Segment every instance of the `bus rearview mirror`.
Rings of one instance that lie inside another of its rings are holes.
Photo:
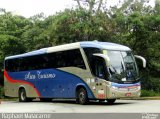
[[[96,56],[101,57],[106,61],[107,66],[109,66],[110,59],[107,55],[103,54],[102,54],[97,53],[92,55]]]
[[[146,68],[146,59],[143,57],[138,55],[134,55],[135,57],[136,58],[142,60],[143,66],[143,68]]]

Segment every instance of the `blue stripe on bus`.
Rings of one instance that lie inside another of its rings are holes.
[[[124,50],[128,51],[129,50],[130,52],[131,49],[129,47],[122,45],[114,43],[109,42],[105,42],[91,41],[83,41],[85,42],[80,42],[80,46],[83,48],[89,47],[90,48],[96,48],[103,49],[118,50]]]
[[[47,48],[45,48],[38,50],[29,52],[27,53],[17,55],[6,57],[5,60],[17,58],[25,57],[37,55],[43,54],[47,53]]]
[[[128,87],[133,86],[140,86],[140,82],[132,84],[123,84],[113,83],[112,81],[112,86],[114,86],[120,88]]]
[[[16,80],[23,80],[28,82],[34,85],[36,89],[40,92],[42,98],[43,97],[61,98],[75,98],[76,91],[76,87],[80,85],[85,87],[87,91],[88,95],[89,98],[91,99],[95,99],[95,98],[91,90],[85,82],[79,77],[77,77],[77,76],[67,72],[59,70],[60,69],[44,69],[42,70],[33,70],[29,71],[13,72],[8,72],[8,75],[12,78]]]

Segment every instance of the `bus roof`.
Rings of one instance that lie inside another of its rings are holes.
[[[81,48],[89,47],[103,49],[112,50],[127,51],[131,51],[131,49],[129,47],[122,45],[114,43],[107,42],[91,41],[82,41],[84,42],[79,42],[67,44],[56,46],[45,48],[44,48],[37,50],[22,54],[11,56],[4,58],[6,59],[4,60],[17,58],[24,57],[37,55],[44,54],[53,52],[62,51],[69,50],[78,48],[83,47]]]

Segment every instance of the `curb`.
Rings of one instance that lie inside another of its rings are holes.
[[[127,98],[121,100],[160,100],[160,96],[156,96],[158,97],[144,97],[132,98]],[[120,99],[121,99],[121,98],[120,97]]]

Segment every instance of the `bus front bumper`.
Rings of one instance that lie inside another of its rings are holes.
[[[117,85],[113,85],[108,89],[107,98],[108,99],[124,98],[127,98],[140,97],[141,93],[141,87],[139,83],[135,83],[137,84],[124,85],[126,84],[122,85],[121,84]]]

